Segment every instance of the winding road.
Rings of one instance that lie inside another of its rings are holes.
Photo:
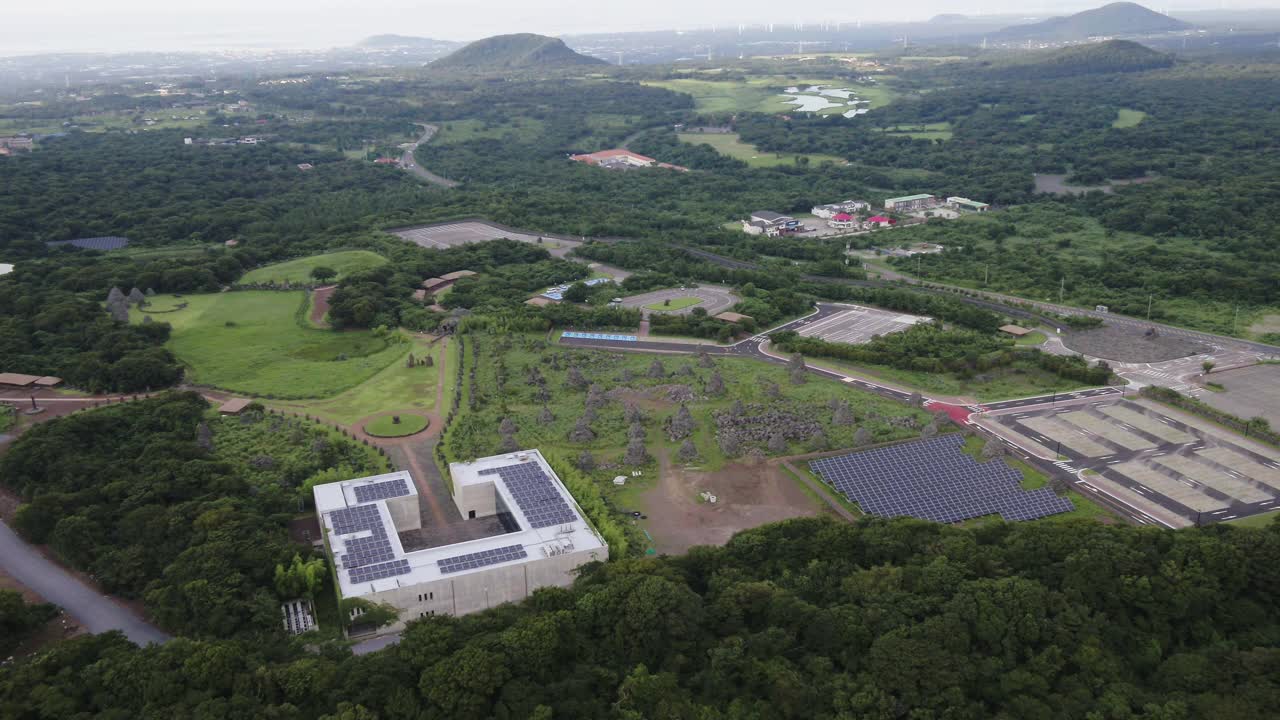
[[[415,142],[409,145],[401,156],[400,167],[418,178],[441,187],[450,188],[456,187],[459,183],[435,174],[418,165],[414,155],[419,146],[430,141],[438,131],[438,127],[434,125],[420,124],[424,129],[424,134]]]
[[[18,536],[7,524],[0,523],[0,566],[16,580],[75,617],[90,632],[99,633],[120,629],[130,641],[140,645],[166,642],[170,636],[141,618],[131,610],[117,602],[109,596],[100,594],[80,579],[48,559]]]

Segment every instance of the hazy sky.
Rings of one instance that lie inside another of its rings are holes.
[[[760,22],[875,21],[920,20],[942,12],[970,14],[1016,13],[1041,16],[1067,13],[1102,4],[1106,0],[920,0],[914,3],[887,3],[880,0],[808,0],[802,3],[780,3],[775,0],[349,0],[42,0],[35,2],[7,1],[0,27],[0,55],[77,50],[167,50],[254,47],[321,48],[351,44],[370,34],[394,33],[463,40],[510,32],[536,32],[555,35],[602,31],[645,30]],[[1199,7],[1277,7],[1280,0],[1152,0],[1150,8],[1175,10]]]

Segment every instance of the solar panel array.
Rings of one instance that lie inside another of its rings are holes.
[[[396,479],[374,483],[354,487],[355,496],[358,502],[363,503],[392,498],[411,495],[404,478],[396,478]]]
[[[82,238],[78,239],[46,242],[47,247],[56,247],[68,245],[90,250],[107,251],[121,249],[128,246],[129,242],[128,238],[116,236],[108,236],[104,237]]]
[[[961,450],[965,438],[957,434],[927,440],[812,461],[809,466],[825,481],[870,514],[886,517],[907,516],[947,523],[998,513],[1007,521],[1029,520],[1073,510],[1071,502],[1046,488],[1029,491],[1021,489],[1022,474],[998,460],[980,463]]]
[[[522,545],[513,545],[444,559],[437,561],[440,572],[446,574],[493,565],[514,560],[527,558],[527,553]]]
[[[342,557],[342,563],[353,583],[358,583],[410,573],[408,560],[396,560],[390,540],[377,505],[360,505],[332,511],[329,516],[335,534],[343,536],[368,531],[369,535],[344,539],[345,552]]]
[[[558,489],[537,463],[529,462],[478,471],[480,476],[498,474],[534,529],[575,522],[578,517],[565,501]]]

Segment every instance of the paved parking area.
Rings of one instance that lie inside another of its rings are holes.
[[[797,331],[800,335],[818,338],[830,342],[857,344],[868,342],[874,335],[881,335],[904,330],[918,323],[932,321],[929,317],[918,316],[854,305],[839,305],[843,310],[833,315],[801,325]]]
[[[673,301],[683,298],[697,298],[702,301],[698,304],[674,310],[648,310],[644,312],[660,312],[677,315],[684,315],[693,312],[694,308],[703,308],[711,316],[727,310],[740,301],[740,297],[731,292],[729,288],[711,285],[706,285],[684,289],[676,288],[660,290],[622,298],[622,306],[629,308],[643,308],[649,305],[659,305],[665,300],[669,299]]]
[[[464,221],[459,222],[391,230],[392,234],[424,247],[439,249],[445,249],[471,243],[488,241],[503,238],[524,242],[541,244],[555,255],[560,256],[582,243],[576,241],[558,239],[522,231],[509,230],[480,221]]]
[[[1122,398],[1106,399],[1024,411],[1014,409],[991,416],[1000,429],[1018,434],[1061,456],[1056,465],[1077,476],[1079,482],[1100,489],[1165,525],[1200,525],[1268,512],[1280,508],[1280,460],[1263,446],[1147,401],[1135,402]]]
[[[1215,371],[1205,378],[1210,381],[1220,384],[1227,389],[1223,392],[1203,392],[1198,395],[1198,399],[1214,407],[1244,418],[1262,417],[1268,420],[1272,427],[1280,428],[1280,364],[1260,364],[1254,366],[1221,372]]]

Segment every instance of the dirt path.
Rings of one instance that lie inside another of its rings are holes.
[[[329,299],[338,286],[334,285],[315,289],[312,293],[311,307],[309,320],[313,326],[324,328],[329,326],[325,319],[325,317],[330,310]]]

